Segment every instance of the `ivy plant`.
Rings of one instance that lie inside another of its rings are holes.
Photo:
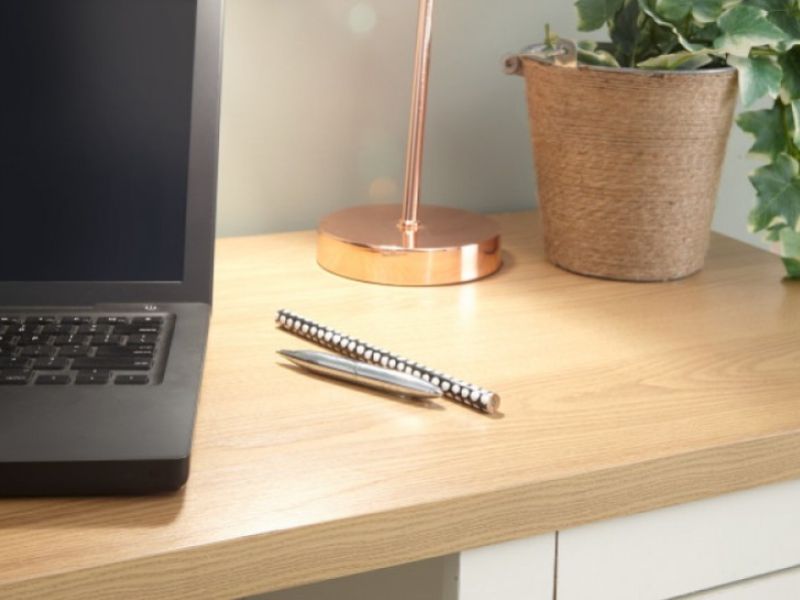
[[[737,124],[756,139],[750,151],[766,162],[752,173],[750,180],[756,191],[757,203],[750,216],[750,227],[755,232],[763,232],[768,240],[780,244],[783,259],[790,277],[800,279],[800,0],[576,0],[580,31],[608,30],[609,42],[579,42],[578,61],[591,65],[647,69],[686,70],[705,69],[729,65],[738,69],[741,100],[746,111],[737,116]],[[753,104],[766,98],[772,101],[769,108],[752,110]],[[548,30],[548,42],[554,39]]]

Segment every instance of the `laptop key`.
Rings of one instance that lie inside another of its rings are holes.
[[[21,319],[17,317],[4,316],[0,316],[0,325],[21,324]]]
[[[96,357],[152,357],[154,354],[154,347],[150,346],[133,346],[129,347],[125,346],[100,346],[95,354]]]
[[[109,316],[107,317],[101,317],[97,319],[97,323],[103,325],[119,325],[128,323],[128,318],[120,316]]]
[[[94,346],[116,346],[121,345],[122,341],[122,336],[118,335],[96,335],[91,338],[90,344]]]
[[[21,370],[29,370],[34,360],[28,358],[18,357],[0,357],[0,370],[4,369]]]
[[[25,324],[30,325],[44,325],[57,322],[56,318],[53,316],[33,316],[25,319]]]
[[[69,365],[69,360],[66,358],[39,358],[34,361],[33,369],[40,370],[65,370]]]
[[[26,385],[30,380],[33,372],[25,370],[4,370],[0,372],[0,385]]]
[[[110,325],[86,324],[80,326],[77,331],[78,334],[99,335],[107,335],[111,334],[112,328]]]
[[[51,324],[43,327],[41,331],[41,335],[50,335],[67,336],[73,333],[74,325],[61,325]]]
[[[66,325],[70,326],[75,325],[81,325],[93,322],[92,321],[92,318],[87,316],[70,316],[66,317],[62,317],[60,321],[61,325]]]
[[[54,339],[53,344],[59,346],[87,345],[91,340],[93,336],[85,335],[64,335],[62,336],[58,336]]]
[[[56,348],[52,346],[44,345],[35,345],[33,346],[26,346],[22,348],[21,355],[29,357],[36,357],[51,356],[55,354]]]
[[[114,381],[115,385],[147,385],[150,381],[148,375],[117,375]]]
[[[68,385],[71,381],[71,377],[68,375],[61,375],[43,374],[45,375],[40,375],[36,378],[35,383],[37,385]]]
[[[24,346],[35,345],[46,345],[48,342],[51,336],[45,335],[39,335],[25,334],[20,337],[19,344]]]
[[[30,334],[34,332],[40,327],[36,325],[16,324],[10,324],[7,328],[4,334],[7,335],[15,335]]]
[[[161,325],[157,324],[151,325],[118,325],[114,327],[114,333],[124,335],[160,334],[161,330]]]
[[[144,317],[137,317],[132,320],[132,325],[143,325],[158,324],[162,324],[164,321],[163,317],[155,316],[148,316]]]
[[[84,357],[88,356],[91,347],[86,345],[69,345],[67,346],[61,346],[58,351],[57,357],[71,358]]]
[[[157,335],[147,334],[136,334],[128,337],[127,344],[128,346],[137,345],[153,344],[157,341],[158,337]]]
[[[75,380],[75,383],[81,385],[96,385],[108,383],[111,374],[110,371],[103,369],[94,369],[90,370],[79,371]]]
[[[149,370],[152,366],[152,362],[149,358],[115,357],[85,357],[74,359],[72,367],[73,370],[95,369],[125,370]]]

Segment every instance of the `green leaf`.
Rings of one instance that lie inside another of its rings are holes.
[[[781,252],[784,264],[787,270],[789,277],[795,279],[800,279],[800,232],[794,230],[789,227],[784,227],[780,232],[779,240],[781,244]]]
[[[745,112],[738,116],[737,123],[742,130],[755,136],[756,140],[754,144],[750,149],[750,154],[762,155],[773,158],[782,153],[787,152],[787,139],[783,113],[781,106],[776,105],[769,109]]]
[[[712,57],[706,52],[693,52],[684,52],[662,55],[641,62],[636,66],[645,69],[684,70],[696,70],[712,62]]]
[[[797,231],[789,227],[784,227],[780,233],[780,238],[782,253],[783,256],[787,258],[792,258],[800,260],[800,232]]]
[[[750,58],[735,56],[728,56],[728,63],[739,71],[739,83],[740,93],[743,105],[747,107],[766,95],[776,99],[780,92],[783,75],[782,69],[775,58],[769,56]]]
[[[759,168],[751,175],[750,180],[757,192],[758,200],[757,206],[750,215],[750,223],[754,231],[762,231],[768,228],[777,219],[789,224],[796,224],[800,215],[800,180],[797,161],[786,154],[779,154],[773,163]]]
[[[673,33],[680,44],[684,49],[693,52],[697,52],[702,49],[702,45],[695,44],[691,43],[677,27],[672,23],[662,18],[657,14],[649,3],[650,0],[638,0],[639,8],[657,24],[668,29]]]
[[[786,258],[785,257],[782,259],[787,271],[788,277],[792,279],[800,279],[800,259]]]
[[[578,0],[575,4],[577,8],[579,21],[578,28],[581,31],[593,31],[601,28],[622,8],[624,0]]]
[[[667,20],[673,22],[679,22],[686,18],[692,10],[692,0],[656,0],[655,8],[656,12]]]
[[[795,99],[800,98],[800,47],[795,47],[779,57],[779,63],[782,69],[783,75],[781,90],[781,96],[785,103]]]
[[[767,18],[768,12],[762,8],[741,4],[728,10],[719,18],[718,23],[723,35],[715,41],[714,45],[716,49],[735,56],[748,57],[752,48],[765,45],[775,46],[788,38],[783,30],[776,26]]]
[[[785,35],[785,39],[782,45],[788,48],[800,43],[800,13],[795,0],[743,0],[745,4],[766,10],[768,20],[782,30]]]
[[[700,43],[711,48],[713,46],[713,42],[722,34],[715,22],[702,24],[691,22],[688,29],[687,38],[693,41],[693,43]]]
[[[580,41],[577,46],[578,48],[578,61],[582,64],[597,66],[614,67],[618,68],[620,66],[615,57],[605,50],[598,48],[598,43],[591,41]]]
[[[765,240],[771,243],[780,243],[780,234],[782,230],[788,227],[785,223],[780,222],[770,226],[766,229],[766,233]]]
[[[693,4],[692,13],[694,20],[700,23],[714,23],[720,16],[724,9],[723,0],[695,0]]]
[[[645,33],[639,22],[640,12],[637,0],[626,0],[622,9],[616,14],[609,27],[609,34],[616,49],[615,54],[619,63],[629,67],[635,66],[637,50]]]
[[[800,100],[795,100],[791,102],[790,108],[791,106],[792,123],[790,128],[792,141],[795,146],[800,146]]]

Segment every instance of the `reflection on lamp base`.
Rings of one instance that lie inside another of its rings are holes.
[[[497,271],[501,265],[500,227],[490,218],[463,210],[436,206],[421,206],[416,230],[406,232],[400,227],[398,205],[367,205],[346,209],[329,215],[321,222],[318,232],[317,260],[322,267],[338,275],[366,282],[403,286],[428,286],[461,283],[485,277]]]

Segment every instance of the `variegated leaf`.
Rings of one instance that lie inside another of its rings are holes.
[[[785,104],[800,97],[800,47],[795,47],[779,57],[779,63],[782,69],[783,77],[781,89],[781,96]]]
[[[692,52],[698,52],[704,47],[700,44],[694,44],[689,41],[676,25],[666,20],[658,15],[650,3],[650,0],[638,0],[639,8],[656,23],[660,26],[668,29],[673,33],[680,44],[686,50]]]
[[[800,280],[800,259],[797,259],[784,257],[783,260],[787,273],[788,277],[791,279]]]
[[[777,104],[769,109],[744,112],[738,116],[737,123],[742,130],[755,136],[755,141],[750,150],[750,154],[761,155],[772,158],[787,151],[787,139],[783,107]]]
[[[615,67],[621,67],[615,57],[605,50],[598,48],[598,43],[591,41],[581,41],[577,43],[578,55],[578,61],[582,64],[596,66]]]
[[[783,31],[785,36],[784,40],[780,45],[788,49],[796,45],[800,44],[800,9],[798,9],[796,0],[743,0],[744,4],[762,9],[767,11],[767,19]]]
[[[780,238],[784,256],[797,258],[800,259],[800,232],[790,227],[786,227],[781,231]]]
[[[790,105],[791,113],[793,122],[790,127],[791,130],[792,140],[795,146],[800,147],[800,100],[793,100]]]
[[[641,49],[643,45],[642,37],[644,32],[639,22],[640,12],[637,0],[625,0],[623,8],[616,14],[609,27],[610,38],[616,49],[614,53],[620,63],[626,67],[633,67],[637,48]]]
[[[748,57],[752,48],[760,46],[777,46],[787,39],[785,32],[770,21],[766,10],[748,5],[740,4],[726,11],[717,21],[723,35],[715,41],[714,45],[717,50],[739,57]]]
[[[729,56],[728,63],[739,71],[739,85],[742,104],[747,107],[766,95],[774,99],[778,97],[781,88],[782,76],[782,70],[774,57],[767,56],[763,57],[747,58],[735,56]]]
[[[619,68],[620,66],[614,56],[603,50],[588,51],[578,48],[578,61],[582,64],[594,66],[599,66]]]
[[[687,17],[692,10],[692,0],[656,0],[655,5],[655,11],[661,16],[674,23],[681,21]]]
[[[775,158],[774,162],[759,168],[751,175],[750,180],[757,191],[758,201],[756,208],[751,212],[750,221],[753,231],[761,231],[767,229],[776,219],[780,219],[789,224],[796,224],[800,215],[800,177],[798,177],[798,164],[796,160],[786,154],[780,154]]]
[[[800,232],[789,227],[785,227],[780,232],[781,251],[784,263],[789,277],[795,279],[800,279]]]
[[[725,8],[724,4],[724,0],[694,0],[692,9],[692,13],[694,20],[700,23],[714,23],[721,15]]]
[[[579,21],[578,28],[581,31],[593,31],[601,28],[622,8],[624,0],[578,0],[575,4],[577,8]]]
[[[638,68],[649,69],[680,70],[696,70],[712,62],[712,57],[706,52],[687,52],[682,52],[657,56],[648,60],[638,63]]]

